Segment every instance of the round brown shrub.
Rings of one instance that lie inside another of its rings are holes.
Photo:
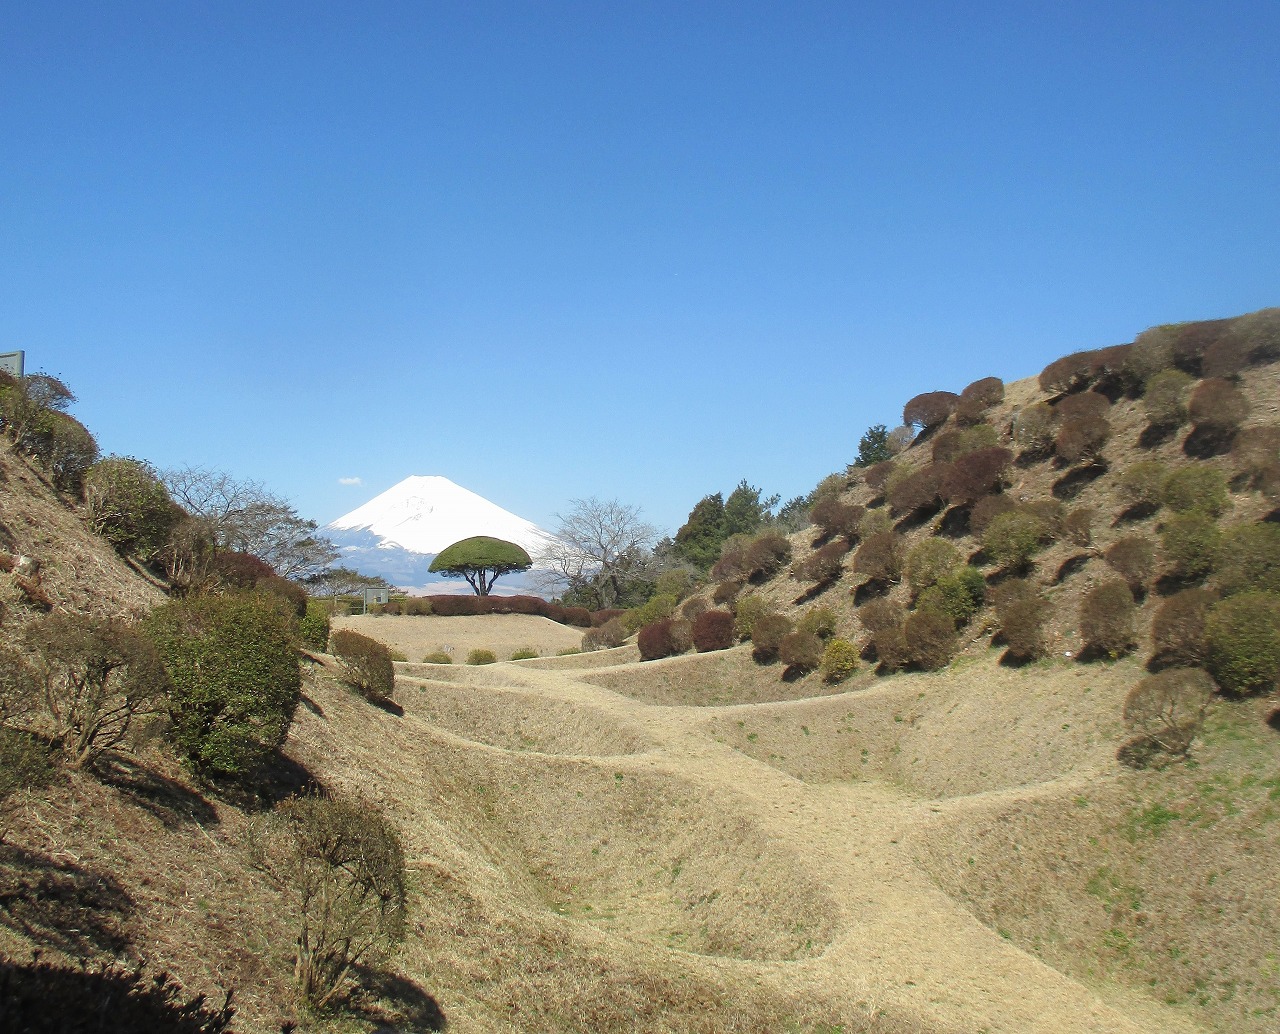
[[[1209,671],[1224,690],[1236,694],[1268,692],[1275,688],[1280,672],[1280,597],[1270,593],[1248,592],[1221,601],[1210,610],[1206,628]]]
[[[888,628],[901,626],[906,620],[906,610],[896,602],[882,598],[870,601],[858,609],[857,616],[861,624],[873,634]]]
[[[642,662],[675,655],[678,651],[676,638],[673,632],[673,622],[669,617],[644,626],[640,629],[637,641]]]
[[[1238,526],[1227,531],[1215,553],[1215,582],[1223,595],[1228,596],[1247,591],[1261,591],[1280,594],[1280,524],[1260,523]]]
[[[1156,373],[1147,381],[1143,401],[1145,411],[1150,424],[1157,427],[1175,427],[1185,423],[1188,418],[1188,396],[1194,380],[1191,376],[1178,369],[1165,369]]]
[[[1112,543],[1104,552],[1104,558],[1110,567],[1124,579],[1130,590],[1135,596],[1145,593],[1146,586],[1152,575],[1154,566],[1154,551],[1151,541],[1143,536],[1126,536]]]
[[[1061,534],[1065,540],[1079,547],[1089,547],[1092,542],[1092,530],[1096,517],[1096,512],[1093,507],[1081,506],[1072,510],[1063,517],[1061,524]]]
[[[747,543],[744,550],[744,562],[745,574],[750,582],[759,583],[770,579],[790,561],[792,551],[789,540],[781,532],[770,530],[761,533]]]
[[[884,532],[867,537],[854,555],[853,570],[865,576],[868,581],[882,583],[896,581],[900,575],[903,561],[903,543],[901,537],[892,532]]]
[[[1197,428],[1206,428],[1223,433],[1233,433],[1249,415],[1250,406],[1243,392],[1229,381],[1221,378],[1211,378],[1201,382],[1192,393],[1189,405],[1189,415],[1192,422]]]
[[[979,379],[966,386],[959,395],[962,400],[980,403],[985,409],[1004,401],[1004,382],[998,377],[991,376]]]
[[[1055,422],[1053,410],[1048,404],[1041,402],[1023,408],[1017,414],[1014,424],[1014,441],[1023,452],[1025,458],[1032,459],[1046,456],[1054,440]]]
[[[835,581],[842,573],[844,556],[848,551],[847,542],[837,541],[827,544],[815,550],[807,557],[793,564],[791,572],[793,577],[800,581],[805,581],[820,585]]]
[[[674,655],[682,654],[693,648],[694,644],[693,633],[693,622],[679,618],[673,618],[671,626],[671,636],[674,647]]]
[[[942,486],[950,470],[949,465],[933,463],[912,472],[888,486],[886,498],[895,514],[900,515],[936,509],[942,504]]]
[[[1171,517],[1163,526],[1161,553],[1162,561],[1172,576],[1183,581],[1201,578],[1211,572],[1221,537],[1216,521],[1199,511]]]
[[[825,537],[843,536],[852,541],[857,538],[859,524],[866,512],[864,507],[855,504],[842,502],[838,497],[829,496],[816,503],[810,511],[809,517],[810,523],[817,527]]]
[[[962,431],[957,429],[943,432],[935,437],[932,442],[931,453],[932,460],[936,463],[949,463],[964,452],[963,445],[964,435]]]
[[[709,610],[697,615],[694,621],[692,630],[693,644],[699,653],[728,649],[734,644],[735,617],[727,611]]]
[[[1062,423],[1072,420],[1093,420],[1106,418],[1111,406],[1110,400],[1105,396],[1093,391],[1087,391],[1065,397],[1054,406],[1055,417]]]
[[[1170,510],[1180,514],[1196,511],[1218,517],[1230,507],[1230,501],[1227,481],[1222,472],[1215,467],[1206,464],[1192,463],[1177,468],[1166,478],[1162,488],[1163,501]]]
[[[943,423],[955,409],[960,396],[948,391],[932,391],[915,396],[904,406],[902,423],[927,429]]]
[[[1194,376],[1200,376],[1202,372],[1203,357],[1211,346],[1231,328],[1231,319],[1198,321],[1176,325],[1173,343],[1173,362],[1177,367]]]
[[[1140,334],[1135,339],[1128,354],[1126,364],[1129,375],[1136,384],[1149,384],[1151,377],[1164,370],[1170,368],[1173,362],[1173,343],[1177,334],[1177,328],[1171,325],[1163,325],[1150,328]]]
[[[710,605],[704,597],[696,596],[686,600],[681,604],[679,612],[681,617],[686,620],[695,621],[699,615],[710,609]]]
[[[1006,495],[998,494],[982,497],[973,505],[970,511],[969,524],[970,531],[973,535],[981,537],[994,518],[1016,509],[1016,503]]]
[[[899,670],[912,662],[912,654],[907,642],[904,624],[881,629],[874,634],[872,641],[878,662],[885,671],[889,672]]]
[[[1247,428],[1240,431],[1233,441],[1232,458],[1237,470],[1244,476],[1247,487],[1256,489],[1273,498],[1280,494],[1280,425],[1267,425]]]
[[[959,457],[949,468],[941,489],[942,496],[949,502],[955,504],[974,503],[984,497],[1000,492],[1006,483],[1013,456],[1009,450],[996,446],[976,450]]]
[[[754,659],[761,664],[776,658],[783,639],[793,631],[793,624],[784,616],[773,613],[767,613],[762,615],[755,621],[751,637]]]
[[[1009,579],[993,589],[991,595],[996,612],[1000,635],[1006,643],[1010,657],[1020,661],[1029,661],[1042,655],[1045,648],[1043,629],[1051,613],[1050,603],[1029,579]]]
[[[889,477],[897,467],[893,460],[886,460],[871,465],[864,470],[863,479],[867,486],[876,492],[882,491]]]
[[[1081,351],[1055,360],[1045,367],[1039,376],[1038,382],[1041,390],[1049,394],[1062,394],[1078,390],[1087,386],[1093,378],[1095,373],[1094,365],[1095,353],[1091,351]]]
[[[958,642],[954,623],[949,616],[932,610],[912,612],[906,620],[904,631],[907,649],[911,662],[925,670],[937,670],[946,666],[955,655]]]
[[[715,604],[722,605],[732,603],[744,587],[746,579],[730,578],[719,582],[713,591],[712,599]]]
[[[614,617],[598,627],[589,629],[584,635],[581,645],[583,651],[591,652],[596,650],[616,648],[623,645],[628,635],[626,627],[620,617]]]
[[[1196,668],[1172,668],[1142,679],[1129,693],[1124,704],[1123,717],[1131,729],[1142,734],[1167,753],[1185,756],[1201,727],[1215,688],[1213,681],[1205,672]]]
[[[1107,420],[1101,417],[1084,416],[1067,419],[1062,422],[1055,439],[1055,452],[1068,463],[1075,463],[1083,461],[1095,462],[1100,458],[1102,449],[1111,436],[1111,426]]]
[[[1203,664],[1207,657],[1206,625],[1209,610],[1218,601],[1215,594],[1203,588],[1191,588],[1178,593],[1165,600],[1155,614],[1152,627],[1152,640],[1155,653],[1160,659],[1180,665],[1195,666]]]
[[[813,633],[797,630],[783,637],[779,644],[778,653],[781,660],[794,672],[804,672],[816,670],[822,662],[824,645],[821,639]]]
[[[1087,651],[1115,659],[1132,649],[1136,644],[1135,623],[1136,609],[1132,593],[1123,580],[1113,580],[1097,584],[1086,593],[1080,606],[1080,633]]]

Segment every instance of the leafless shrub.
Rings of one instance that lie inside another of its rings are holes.
[[[1153,646],[1157,656],[1164,660],[1187,666],[1201,666],[1207,658],[1206,625],[1209,610],[1217,600],[1217,595],[1203,588],[1191,588],[1178,593],[1165,600],[1155,614],[1152,627]]]
[[[908,654],[912,663],[925,670],[937,670],[946,666],[955,654],[957,646],[957,640],[954,622],[948,615],[932,610],[920,610],[909,615],[905,622],[904,633]]]
[[[1082,506],[1074,509],[1065,515],[1061,523],[1062,537],[1067,541],[1079,547],[1086,548],[1092,544],[1092,531],[1096,516],[1096,512],[1093,507]]]
[[[854,555],[853,571],[865,575],[869,581],[885,583],[897,580],[901,573],[903,559],[903,544],[901,538],[893,532],[885,532],[867,537]]]
[[[1206,428],[1223,433],[1230,433],[1236,431],[1249,414],[1250,406],[1242,391],[1228,380],[1217,378],[1211,378],[1201,382],[1192,394],[1189,407],[1190,420],[1198,428]]]
[[[1080,607],[1080,632],[1087,651],[1115,659],[1133,648],[1137,641],[1135,627],[1136,610],[1132,593],[1124,581],[1116,580],[1098,583],[1085,594]]]
[[[990,593],[995,609],[1000,633],[1012,658],[1019,661],[1029,661],[1042,655],[1045,647],[1043,629],[1051,612],[1049,601],[1030,579],[1010,579],[995,587]]]
[[[1186,754],[1203,723],[1215,686],[1208,674],[1198,668],[1170,668],[1141,680],[1129,693],[1124,704],[1123,718],[1130,727],[1169,754],[1182,756]]]
[[[1112,543],[1104,552],[1104,559],[1125,581],[1132,593],[1136,596],[1144,593],[1148,582],[1152,575],[1154,566],[1154,551],[1151,541],[1143,536],[1126,536]]]

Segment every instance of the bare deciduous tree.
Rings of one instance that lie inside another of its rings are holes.
[[[571,500],[571,508],[565,513],[556,515],[559,523],[552,540],[536,559],[539,587],[545,590],[566,587],[580,600],[596,609],[613,608],[624,598],[628,583],[648,574],[652,548],[658,537],[658,530],[641,519],[641,507],[625,504],[615,499],[604,501],[592,498]]]

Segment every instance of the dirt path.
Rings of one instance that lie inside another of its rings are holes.
[[[1110,1004],[1093,991],[1017,949],[941,892],[913,863],[906,845],[910,836],[946,812],[967,807],[963,797],[941,802],[907,796],[895,787],[873,780],[812,786],[709,737],[701,730],[708,708],[651,705],[580,681],[584,672],[543,670],[512,664],[451,676],[473,684],[477,697],[498,688],[520,694],[534,711],[541,701],[590,708],[620,727],[638,731],[653,747],[635,755],[607,759],[612,770],[669,774],[709,789],[802,860],[805,873],[827,891],[838,908],[837,933],[827,950],[814,959],[781,963],[720,963],[751,968],[756,978],[838,994],[841,988],[857,1000],[876,999],[961,1030],[1034,1034],[1195,1032],[1201,1030],[1183,1015],[1144,1000],[1137,1003],[1118,988]],[[1045,792],[1034,787],[1002,794]]]

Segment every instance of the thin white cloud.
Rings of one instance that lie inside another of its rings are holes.
[[[351,477],[341,477],[337,480],[339,484],[345,486],[358,486],[362,484],[362,478],[356,476]]]

